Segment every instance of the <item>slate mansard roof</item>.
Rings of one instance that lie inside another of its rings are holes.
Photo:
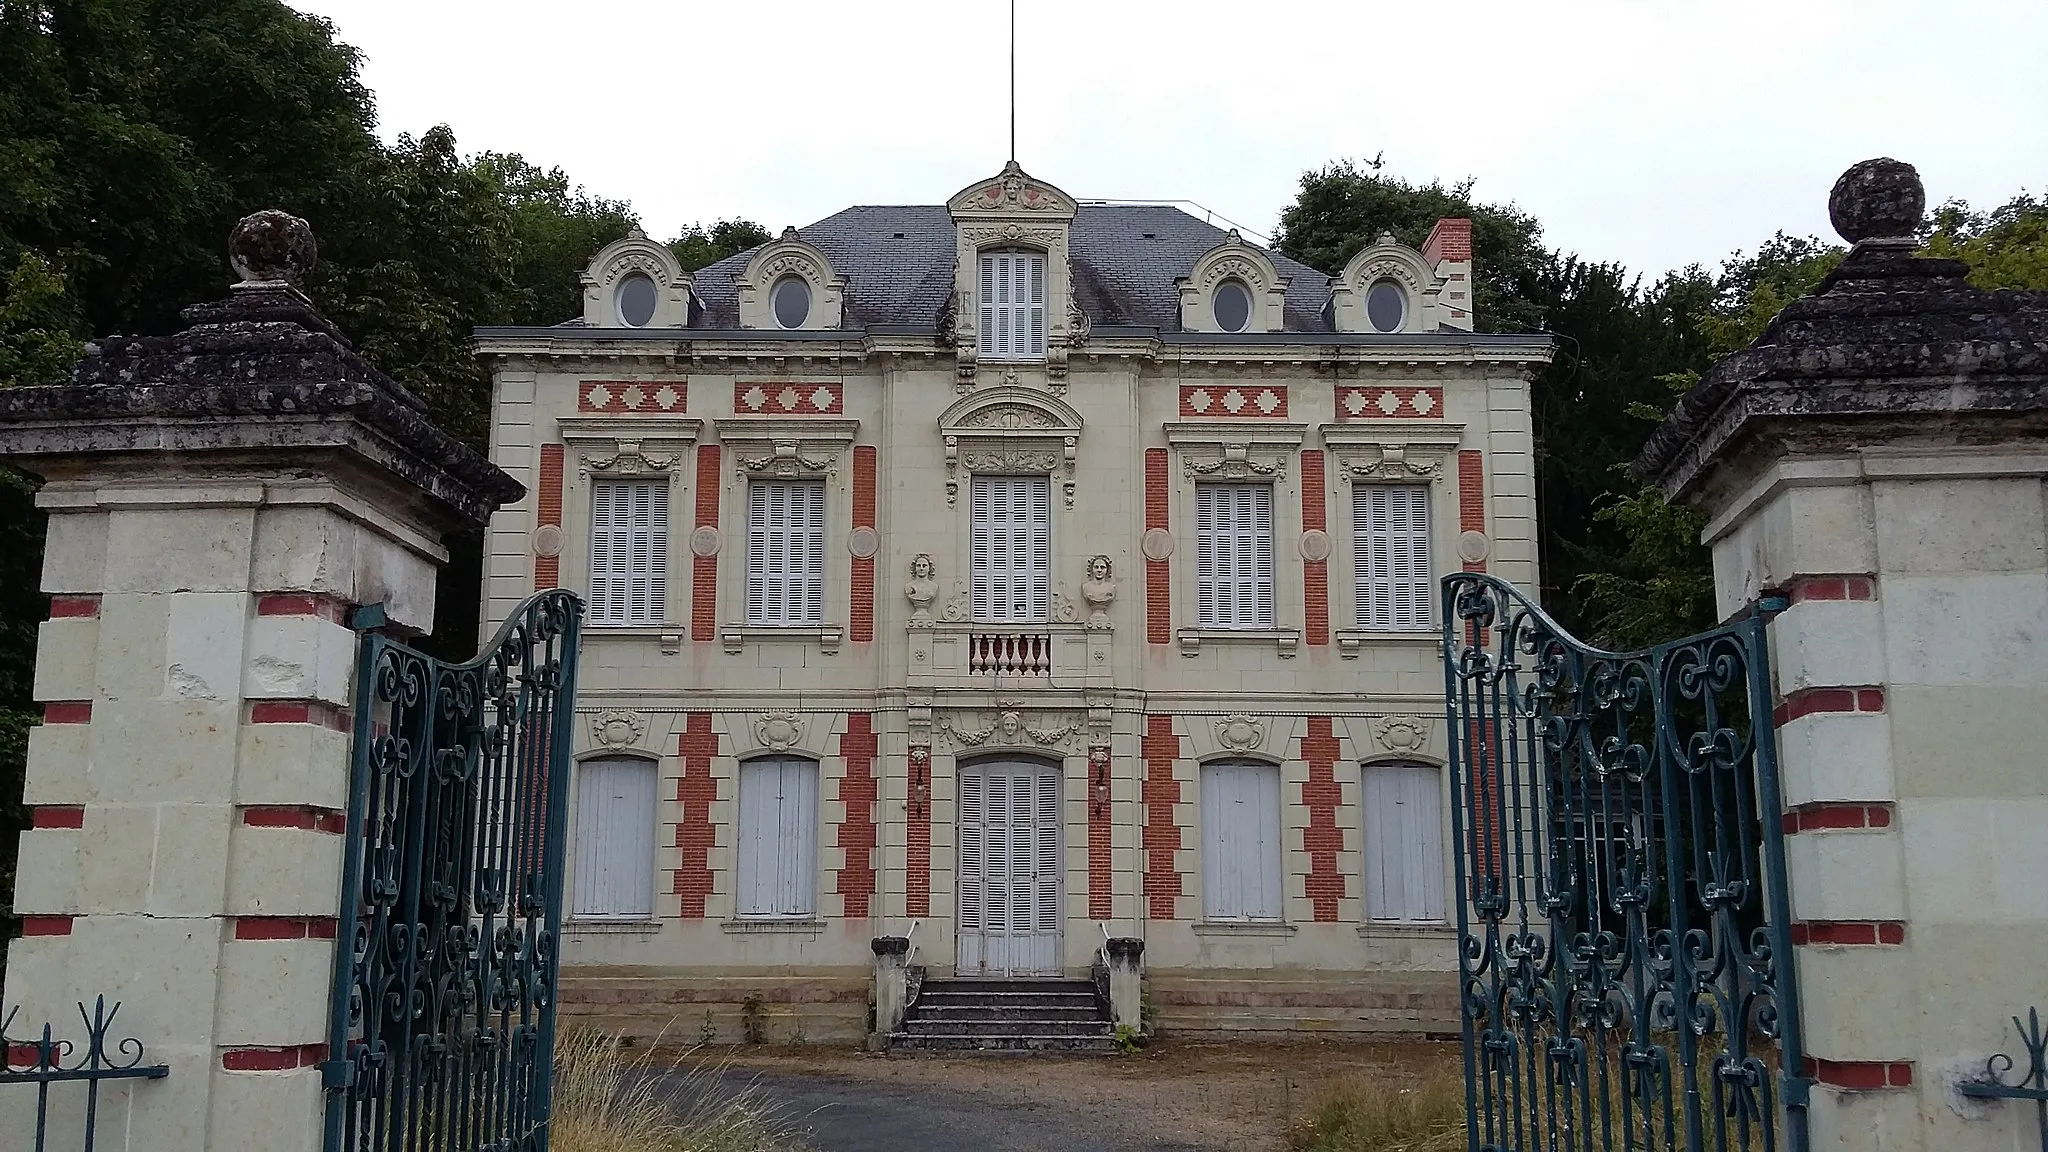
[[[1227,232],[1172,206],[1081,204],[1072,223],[1068,242],[1076,299],[1094,326],[1143,326],[1171,332],[1180,328],[1181,305],[1176,279],[1187,276],[1201,256],[1226,241]],[[954,287],[955,225],[944,205],[854,206],[798,230],[802,239],[820,249],[847,286],[844,330],[891,325],[931,330]],[[693,289],[701,303],[690,319],[692,328],[733,329],[740,327],[734,278],[742,274],[755,251],[749,250],[696,271]],[[1330,296],[1327,274],[1263,248],[1280,275],[1292,278],[1286,292],[1285,327],[1288,331],[1328,331],[1323,313]]]

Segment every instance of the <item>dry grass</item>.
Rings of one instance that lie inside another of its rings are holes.
[[[1452,1152],[1465,1146],[1463,1078],[1448,1067],[1442,1074],[1411,1080],[1353,1074],[1327,1086],[1309,1118],[1289,1125],[1286,1146],[1294,1152]]]
[[[622,1048],[615,1036],[586,1031],[565,1033],[557,1042],[550,1146],[556,1152],[798,1152],[807,1146],[793,1123],[761,1093],[750,1087],[735,1089],[719,1076],[725,1066],[686,1051],[663,1063],[646,1063]]]

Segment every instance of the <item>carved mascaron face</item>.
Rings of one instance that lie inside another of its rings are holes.
[[[1089,560],[1087,570],[1088,579],[1096,581],[1108,581],[1112,575],[1111,561],[1105,556],[1098,555]]]
[[[928,554],[918,554],[911,562],[910,573],[912,580],[930,580],[934,578],[935,568],[933,561]]]

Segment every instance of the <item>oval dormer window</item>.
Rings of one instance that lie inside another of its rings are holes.
[[[1405,321],[1406,293],[1400,284],[1390,279],[1380,279],[1372,284],[1367,294],[1366,311],[1368,320],[1374,330],[1383,333],[1400,332]]]
[[[632,327],[643,327],[651,323],[656,309],[656,286],[653,280],[643,273],[632,272],[619,279],[616,289],[616,304],[619,318],[624,325]]]
[[[1249,324],[1251,311],[1251,297],[1249,289],[1243,282],[1235,279],[1225,279],[1216,288],[1212,303],[1215,320],[1221,331],[1232,333],[1243,332]]]
[[[779,326],[785,329],[801,329],[809,318],[811,307],[811,291],[807,281],[797,276],[786,276],[776,281],[771,293],[771,303],[774,316]]]

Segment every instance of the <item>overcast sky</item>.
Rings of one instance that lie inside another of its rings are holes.
[[[1337,158],[1384,156],[1387,171],[1413,179],[1476,177],[1478,198],[1517,203],[1542,220],[1552,246],[1654,272],[1751,248],[1777,230],[1828,235],[1825,194],[1848,163],[1885,154],[1916,164],[1934,201],[1960,196],[1985,207],[2048,185],[2048,3],[2043,0],[1550,0],[1546,2],[1018,0],[1017,156],[1029,171],[1082,199],[1191,199],[1254,232],[1270,234],[1304,170]],[[1001,0],[739,0],[710,4],[687,0],[294,0],[299,8],[327,16],[362,54],[387,139],[447,122],[465,150],[517,151],[603,195],[632,201],[652,233],[666,238],[691,222],[745,216],[778,231],[857,203],[935,203],[1002,166],[1008,151],[1007,5]]]

